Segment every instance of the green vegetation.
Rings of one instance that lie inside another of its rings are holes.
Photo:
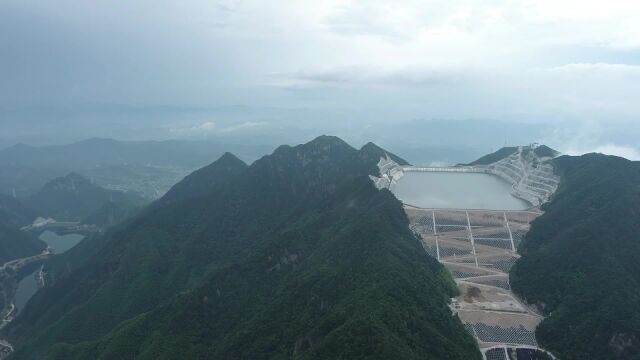
[[[35,213],[30,209],[24,206],[16,200],[8,196],[0,195],[0,265],[8,261],[19,258],[38,254],[47,246],[41,241],[31,234],[20,231],[20,227],[29,224],[35,217]]]
[[[38,254],[46,248],[46,244],[31,234],[23,232],[12,224],[4,220],[4,214],[0,211],[0,265],[8,261]]]
[[[564,156],[553,160],[561,179],[561,183],[551,202],[544,207],[545,213],[535,221],[520,249],[522,257],[511,272],[511,283],[514,290],[530,302],[539,305],[548,316],[537,329],[538,342],[564,359],[640,359],[640,264],[638,260],[640,253],[640,167],[638,163],[615,157],[593,154],[577,157]]]
[[[101,186],[116,185],[143,196],[156,198],[191,171],[208,163],[215,157],[232,150],[242,158],[255,158],[273,148],[269,145],[240,142],[235,144],[220,140],[202,141],[185,141],[177,140],[155,141],[118,141],[111,139],[93,138],[66,145],[34,146],[19,144],[0,150],[0,193],[11,194],[15,192],[21,198],[34,194],[53,178],[64,176],[72,171],[92,179]]]
[[[86,178],[76,173],[71,173],[64,177],[57,178],[49,182],[37,193],[25,199],[26,203],[37,210],[40,215],[53,218],[59,221],[82,221],[98,225],[109,225],[121,221],[129,211],[144,204],[145,200],[133,194],[105,189],[93,183]]]
[[[110,201],[103,203],[101,207],[91,213],[81,221],[84,224],[96,225],[103,228],[114,226],[138,213],[142,209],[145,202],[142,199],[136,198],[134,199],[124,199],[118,202],[114,202]]]
[[[214,183],[209,191],[152,207],[108,232],[106,236],[83,241],[77,248],[56,258],[48,269],[50,286],[36,293],[21,316],[3,330],[17,348],[14,359],[45,357],[57,359],[160,359],[165,358],[296,359],[480,359],[480,355],[472,338],[446,305],[456,289],[446,270],[424,252],[420,243],[410,231],[401,204],[387,191],[377,191],[366,175],[371,174],[379,158],[373,145],[356,151],[338,138],[323,136],[305,145],[279,147],[273,154],[260,159],[240,173],[231,172]]]
[[[17,227],[21,227],[30,224],[37,216],[35,211],[21,203],[20,201],[12,197],[0,194],[0,210],[1,218],[7,222],[12,224]]]
[[[159,204],[165,204],[190,198],[206,195],[220,183],[232,178],[246,170],[248,166],[234,155],[226,151],[218,160],[211,164],[195,171],[186,177],[180,182],[175,185],[164,195]]]
[[[466,165],[487,165],[496,162],[505,158],[517,152],[519,148],[515,147],[504,147],[493,153],[484,156]]]
[[[554,157],[558,155],[560,153],[545,145],[539,145],[541,146],[537,146],[534,150],[534,153],[539,157]]]

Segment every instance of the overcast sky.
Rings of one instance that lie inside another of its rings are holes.
[[[640,1],[533,0],[529,1],[312,1],[102,0],[0,0],[0,140],[35,139],[46,142],[47,137],[114,136],[132,138],[217,136],[250,130],[254,133],[285,131],[293,129],[354,134],[360,129],[386,127],[418,120],[447,119],[454,121],[496,120],[512,123],[534,123],[549,129],[548,136],[530,141],[546,141],[566,152],[603,151],[640,159],[640,35]]]

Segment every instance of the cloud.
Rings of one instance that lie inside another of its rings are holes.
[[[594,149],[594,152],[602,153],[605,154],[618,156],[626,158],[630,160],[640,160],[640,151],[636,148],[628,146],[623,146],[612,144],[606,144],[598,147]]]
[[[191,129],[195,130],[199,130],[208,131],[215,130],[216,128],[215,122],[211,121],[206,121],[201,124],[196,126]]]
[[[600,153],[608,155],[612,155],[622,157],[627,159],[635,161],[640,160],[640,149],[630,146],[619,145],[611,143],[596,146],[591,148],[587,147],[577,148],[566,148],[563,152],[569,155],[580,155],[588,153]]]
[[[412,67],[393,69],[362,65],[349,66],[326,69],[299,71],[287,73],[273,74],[273,85],[286,87],[311,86],[325,87],[323,86],[384,85],[417,86],[428,86],[462,81],[472,76],[472,71],[450,67]]]
[[[32,0],[6,0],[0,6],[0,47],[5,50],[0,58],[0,133],[11,133],[10,129],[43,133],[68,119],[67,112],[55,118],[33,112],[28,121],[51,126],[28,126],[19,111],[45,108],[52,105],[71,110],[85,129],[102,129],[125,117],[121,114],[89,112],[77,113],[85,104],[120,104],[150,107],[161,105],[198,109],[242,104],[261,109],[304,109],[305,116],[295,120],[306,128],[321,128],[330,124],[348,124],[353,129],[361,129],[372,123],[394,123],[415,119],[450,119],[489,118],[517,122],[532,122],[572,128],[586,122],[601,124],[637,122],[640,117],[640,104],[633,95],[640,93],[640,2],[609,0],[606,5],[576,0],[549,0],[531,1],[345,0],[309,1],[245,0],[160,2],[149,0],[130,2],[61,0],[54,3]],[[172,133],[218,133],[260,128],[260,119],[272,118],[265,114],[231,117],[191,110],[172,114],[171,120],[152,114],[137,122],[154,125]],[[602,139],[603,143],[633,143],[627,140]],[[117,125],[124,134],[137,126]]]
[[[208,136],[218,134],[222,134],[235,133],[268,127],[270,124],[265,121],[245,121],[241,122],[223,121],[216,122],[212,121],[204,121],[204,122],[193,124],[181,124],[177,125],[175,124],[169,127],[169,132],[179,136]],[[220,125],[220,123],[224,123],[224,125]]]

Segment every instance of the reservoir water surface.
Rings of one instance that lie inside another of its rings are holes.
[[[514,210],[523,210],[532,206],[527,202],[511,195],[511,185],[505,181],[493,175],[481,173],[420,172],[405,172],[403,177],[390,189],[398,199],[407,204],[425,208],[477,209]]]
[[[85,236],[78,234],[71,234],[59,235],[52,231],[46,230],[38,237],[48,245],[53,248],[53,252],[56,254],[61,254],[68,250],[82,240]]]
[[[38,288],[36,279],[35,274],[36,270],[23,278],[18,284],[15,295],[14,302],[18,313],[22,310],[29,299],[34,295]]]
[[[46,230],[38,237],[51,247],[52,247],[55,254],[60,254],[68,250],[82,240],[85,236],[78,234],[71,234],[59,235],[51,231]],[[35,274],[39,269],[39,268],[21,279],[17,287],[14,302],[19,313],[23,309],[29,299],[34,295],[38,288]]]

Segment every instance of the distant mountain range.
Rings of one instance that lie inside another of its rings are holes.
[[[89,217],[99,218],[104,215],[95,215],[99,211],[110,211],[107,209],[114,209],[124,207],[136,207],[144,204],[146,200],[134,194],[105,189],[93,183],[86,178],[76,173],[71,173],[63,177],[56,178],[44,185],[42,189],[35,194],[24,199],[24,202],[37,211],[40,216],[53,218],[59,221],[81,221]],[[109,208],[108,204],[117,204]]]
[[[126,142],[109,139],[95,138],[66,145],[46,146],[37,147],[19,144],[0,150],[0,193],[21,196],[33,194],[46,183],[54,178],[64,176],[70,172],[75,172],[92,179],[103,187],[125,190],[132,190],[149,197],[158,197],[191,171],[207,164],[228,150],[235,150],[243,159],[252,160],[271,150],[268,146],[258,145],[242,145],[219,143],[204,141],[181,141],[177,140],[159,141],[132,141]]]

